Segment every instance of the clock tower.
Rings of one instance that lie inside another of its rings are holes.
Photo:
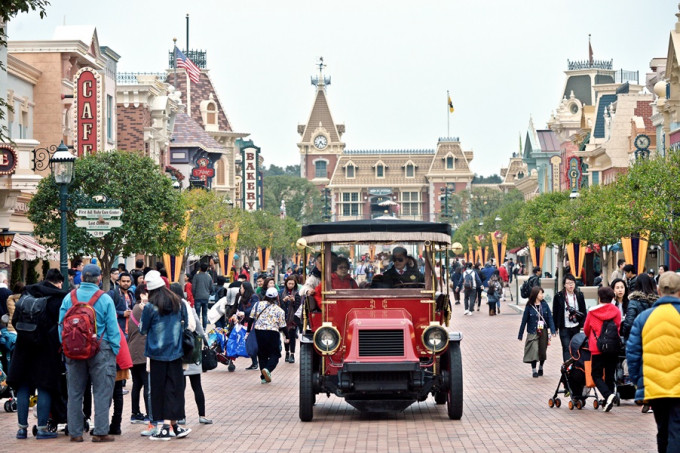
[[[326,88],[331,82],[330,76],[325,76],[323,72],[326,66],[321,56],[318,64],[319,74],[311,78],[312,85],[316,87],[316,96],[308,120],[306,124],[299,124],[297,130],[301,137],[300,141],[297,145],[300,153],[300,169],[302,177],[314,183],[321,188],[326,186],[330,181],[340,154],[344,151],[345,144],[341,139],[345,129],[344,124],[335,124],[327,101]]]

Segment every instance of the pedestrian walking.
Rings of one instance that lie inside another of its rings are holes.
[[[82,442],[84,420],[83,405],[83,396],[89,378],[92,384],[92,394],[94,401],[94,424],[92,442],[109,442],[115,439],[109,435],[109,415],[116,373],[116,359],[120,346],[120,333],[113,301],[109,296],[99,289],[102,277],[100,268],[93,264],[87,264],[82,271],[82,281],[78,289],[65,296],[60,307],[59,318],[59,334],[66,357],[66,371],[68,390],[68,427],[72,442]],[[91,357],[82,359],[70,358],[67,352],[69,342],[79,332],[71,326],[90,323],[90,319],[76,310],[79,306],[86,303],[94,309],[94,320],[99,347],[97,352]]]
[[[481,287],[481,280],[479,276],[472,268],[472,263],[468,262],[466,265],[466,270],[464,271],[458,287],[460,292],[462,290],[464,298],[464,315],[472,315],[477,295],[477,288]]]
[[[160,422],[156,432],[149,439],[167,441],[174,437],[180,438],[188,435],[192,430],[178,426],[177,421],[185,417],[185,401],[184,397],[185,383],[182,364],[183,350],[182,342],[183,330],[190,327],[187,311],[180,298],[166,288],[159,271],[150,271],[144,276],[149,294],[149,303],[144,307],[140,324],[140,334],[147,335],[145,354],[150,360],[150,397],[153,419]]]
[[[295,276],[289,276],[284,283],[284,287],[280,294],[281,306],[285,314],[286,325],[284,335],[285,362],[294,364],[295,360],[294,356],[296,349],[298,325],[294,316],[301,304],[301,299],[298,290]]]
[[[576,288],[576,280],[573,275],[569,274],[564,277],[563,284],[564,288],[557,293],[553,301],[553,310],[554,322],[560,337],[564,363],[570,358],[569,346],[573,336],[579,333],[585,321],[585,317],[587,313],[584,295],[581,291]]]
[[[149,399],[148,374],[146,370],[147,360],[144,354],[145,349],[146,337],[140,333],[139,328],[143,310],[148,302],[148,294],[145,283],[136,289],[140,296],[140,302],[135,305],[129,318],[130,322],[128,332],[128,345],[133,365],[131,371],[132,382],[131,399],[131,417],[130,422],[134,424],[145,424],[149,422],[150,404]],[[144,402],[145,412],[141,412],[140,405],[140,390],[142,393]]]
[[[625,315],[627,311],[629,300],[628,294],[629,292],[625,280],[616,278],[612,281],[609,286],[614,290],[615,297],[612,303],[618,308],[621,313],[622,320]]]
[[[609,287],[598,288],[598,304],[589,310],[584,325],[584,332],[588,338],[588,343],[592,358],[592,370],[591,375],[598,390],[606,401],[602,411],[607,412],[611,410],[616,396],[615,389],[615,371],[618,360],[618,351],[601,351],[598,340],[605,337],[607,328],[604,324],[613,322],[616,327],[615,333],[617,337],[621,324],[620,311],[611,303],[614,298],[614,291]]]
[[[195,363],[189,363],[184,371],[184,376],[189,378],[190,383],[194,396],[195,402],[197,406],[200,424],[213,424],[213,420],[206,418],[205,397],[202,387],[201,381],[202,365],[201,359]],[[183,297],[183,291],[180,283],[172,283],[170,290],[182,299],[182,303],[184,304],[189,316],[194,318],[196,325],[196,332],[203,340],[207,345],[208,339],[200,323],[196,312]],[[178,421],[179,426],[186,424],[186,417]],[[223,278],[218,276],[218,279]]]
[[[634,321],[642,312],[652,307],[658,298],[657,294],[655,293],[656,285],[653,279],[648,274],[644,273],[639,275],[636,281],[636,286],[632,292],[628,296],[628,303],[624,318],[621,325],[621,332],[624,342],[628,340]]]
[[[258,360],[260,367],[262,384],[271,383],[271,374],[278,364],[279,359],[281,355],[280,350],[280,336],[279,331],[284,330],[286,326],[285,315],[283,310],[277,305],[278,293],[275,288],[269,288],[265,293],[264,299],[256,304],[251,311],[251,319],[253,320],[249,325],[248,329],[249,335],[255,334],[257,339],[258,349]]]
[[[548,305],[544,300],[544,290],[539,286],[534,286],[531,291],[529,298],[524,311],[519,331],[518,339],[521,341],[526,327],[527,337],[524,349],[524,363],[530,363],[532,368],[532,376],[536,378],[543,375],[543,367],[544,363],[547,358],[547,349],[549,342],[549,332],[554,337],[556,333],[552,314]],[[540,364],[538,370],[536,369],[537,361]]]
[[[635,319],[626,347],[626,354],[630,377],[637,387],[635,401],[648,401],[652,408],[657,426],[657,447],[659,452],[680,452],[680,389],[678,375],[680,368],[680,349],[678,345],[678,333],[680,329],[680,275],[674,272],[665,272],[659,277],[658,290],[660,297],[651,308],[645,311]]]
[[[492,274],[488,281],[487,298],[487,303],[489,306],[489,315],[493,316],[500,313],[500,298],[502,294],[502,285],[500,282],[499,271],[497,270],[492,273]]]
[[[208,315],[207,317],[209,300],[212,290],[213,281],[211,275],[207,272],[209,265],[205,262],[200,264],[200,271],[196,273],[191,281],[195,308],[202,320],[202,326],[205,330],[208,322]],[[152,290],[148,288],[150,292]]]
[[[251,316],[252,308],[259,302],[259,298],[256,294],[250,282],[244,281],[239,288],[240,296],[238,306],[239,316],[249,321],[249,329],[252,328]],[[250,356],[252,362],[250,366],[245,369],[249,370],[258,370],[258,356]]]
[[[17,439],[27,439],[29,404],[30,396],[37,390],[39,396],[37,406],[38,425],[37,439],[55,438],[58,434],[47,431],[47,421],[50,416],[53,400],[65,417],[66,406],[61,401],[66,389],[63,379],[64,367],[61,358],[58,328],[59,311],[62,301],[68,292],[61,289],[64,279],[58,269],[49,269],[43,282],[26,287],[25,293],[34,299],[47,297],[43,312],[38,318],[35,330],[31,332],[22,329],[19,323],[23,321],[22,308],[13,311],[12,324],[18,327],[17,338],[7,377],[7,383],[17,391],[17,410],[18,424]],[[27,326],[30,330],[33,326]],[[59,418],[55,412],[55,418]]]
[[[455,268],[451,276],[451,285],[453,289],[455,303],[456,305],[460,304],[461,296],[461,290],[463,275],[462,270],[463,272],[463,267],[459,263],[455,263]]]

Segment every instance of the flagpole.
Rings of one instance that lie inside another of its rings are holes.
[[[175,91],[177,88],[177,65],[176,61],[177,57],[177,45],[176,47],[177,38],[173,38],[173,57],[174,77],[174,85]]]
[[[447,90],[447,102],[446,106],[447,112],[447,138],[450,137],[450,108],[448,102],[448,101],[450,98],[449,90]]]

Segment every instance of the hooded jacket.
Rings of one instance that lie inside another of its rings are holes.
[[[592,355],[598,355],[601,353],[597,346],[597,341],[596,336],[599,337],[604,321],[609,320],[613,320],[615,323],[618,331],[621,325],[621,314],[618,308],[614,305],[610,303],[603,303],[592,307],[588,312],[584,326],[584,332],[588,337],[588,343],[590,351]]]
[[[626,340],[628,339],[634,322],[638,315],[648,308],[651,308],[654,303],[659,297],[654,294],[649,294],[639,291],[635,291],[629,295],[629,303],[625,315],[626,315],[621,327],[621,335]]]
[[[626,355],[628,363],[630,378],[637,388],[635,400],[645,400],[664,398],[680,398],[680,299],[673,296],[664,296],[657,300],[651,309],[645,311],[637,317],[633,324],[626,346]]]

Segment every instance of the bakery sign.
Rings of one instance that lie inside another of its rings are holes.
[[[4,144],[0,143],[0,175],[8,175],[13,174],[16,168],[18,159],[15,150],[8,144]]]
[[[78,157],[91,154],[97,152],[101,141],[103,131],[102,122],[103,122],[102,107],[102,92],[103,88],[102,77],[98,72],[91,68],[85,67],[78,71],[75,77],[74,90],[75,110],[74,115],[75,129],[74,145]]]
[[[242,178],[243,192],[242,190],[243,208],[247,211],[254,211],[259,208],[258,185],[258,163],[260,148],[255,146],[249,140],[244,148],[241,149],[242,159]]]

